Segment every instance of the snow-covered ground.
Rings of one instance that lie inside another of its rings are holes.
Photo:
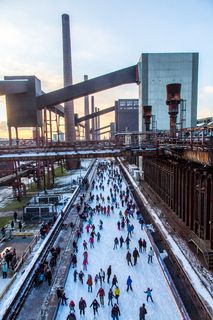
[[[8,306],[12,300],[13,297],[16,292],[21,284],[23,283],[26,273],[27,275],[27,270],[30,270],[32,263],[33,256],[34,257],[36,257],[44,244],[44,240],[40,239],[39,240],[35,247],[34,247],[32,252],[22,266],[20,270],[17,274],[16,279],[5,295],[0,301],[0,319],[2,319],[1,317],[5,310]],[[61,183],[61,185],[65,186],[69,185],[69,181],[72,179],[79,177],[84,177],[89,166],[91,162],[91,160],[81,160],[81,169],[74,170],[70,171],[70,172],[68,176],[63,176],[59,178]],[[11,280],[11,278],[3,279],[1,277],[0,282],[0,295],[1,295]],[[69,198],[73,195],[68,193],[63,195],[68,197]],[[2,195],[4,194],[4,190],[7,190],[7,187],[3,187],[2,190]],[[60,188],[53,188],[52,191],[60,190]],[[60,212],[62,208],[60,205]],[[45,239],[46,242],[48,236]],[[1,193],[0,191],[0,195],[1,197]],[[67,206],[67,202],[65,206]]]
[[[110,264],[112,267],[112,276],[116,273],[118,280],[118,285],[120,289],[119,307],[121,312],[119,319],[131,320],[135,320],[139,318],[139,307],[145,302],[147,311],[146,319],[159,320],[171,320],[182,319],[173,296],[168,286],[165,277],[155,256],[153,260],[153,264],[148,264],[147,259],[147,253],[141,253],[136,266],[128,266],[126,260],[127,249],[125,243],[122,248],[113,251],[114,242],[114,238],[122,235],[125,240],[127,233],[126,228],[122,231],[118,230],[117,225],[120,209],[115,209],[109,218],[103,215],[95,215],[93,221],[97,231],[100,218],[103,222],[103,230],[101,230],[101,239],[99,243],[95,242],[95,249],[90,249],[88,244],[88,253],[89,260],[88,271],[84,271],[85,274],[83,286],[78,280],[75,284],[73,277],[73,273],[74,269],[70,269],[65,288],[66,296],[69,298],[68,305],[71,299],[75,301],[77,319],[80,319],[78,304],[81,297],[85,299],[87,304],[85,320],[93,319],[93,312],[90,306],[100,287],[99,282],[97,285],[93,284],[93,292],[89,294],[86,283],[87,275],[91,274],[94,280],[95,275],[99,272],[101,267],[105,272]],[[136,217],[129,222],[133,224],[135,229],[130,245],[131,254],[135,247],[138,247],[138,241],[140,237],[147,240],[147,250],[151,245],[145,230],[142,231]],[[103,287],[105,291],[105,306],[99,308],[99,314],[98,318],[102,320],[111,319],[111,307],[107,305],[108,300],[107,298],[111,285],[104,282]],[[78,257],[77,272],[83,269],[82,265],[83,259],[83,247],[82,245],[84,238],[88,243],[89,237],[84,227],[84,232],[78,243],[79,251],[77,257]],[[69,307],[60,305],[56,320],[65,320],[69,312]],[[146,295],[144,292],[149,287],[153,289],[152,294],[154,302],[146,302]],[[129,275],[132,279],[133,292],[126,292],[126,282]],[[107,180],[104,180],[105,191],[101,193],[106,197],[111,193],[107,186]],[[95,189],[94,194],[100,194],[101,191]],[[90,205],[93,207],[97,204],[94,200]],[[123,213],[125,208],[120,205],[120,207]],[[125,190],[125,185],[123,181],[122,189]]]
[[[208,308],[213,315],[213,309],[212,286],[212,280],[210,282],[207,286],[207,281],[203,281],[201,272],[197,269],[196,271],[196,266],[194,262],[193,254],[186,253],[186,247],[185,251],[181,240],[176,238],[172,236],[163,223],[159,216],[159,213],[156,208],[151,207],[148,201],[137,185],[134,180],[129,174],[126,168],[122,165],[127,174],[128,174],[132,184],[139,195],[142,199],[144,205],[149,213],[153,218],[161,231],[165,239],[166,239],[170,246],[177,259],[181,265],[184,271],[195,290],[197,292],[201,299]],[[209,279],[213,279],[210,275]]]

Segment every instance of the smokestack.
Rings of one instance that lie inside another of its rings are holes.
[[[95,117],[95,130],[98,129],[98,117]],[[98,140],[98,131],[95,131],[95,140]],[[98,108],[96,106],[95,108],[95,112],[98,112]]]
[[[63,13],[62,18],[62,26],[63,48],[63,61],[64,83],[64,87],[68,86],[73,84],[72,79],[72,66],[71,51],[70,30],[69,15]],[[73,101],[69,101],[64,103],[64,109],[65,131],[65,141],[71,143],[76,141],[75,123],[74,116],[74,105]]]
[[[170,131],[173,136],[175,135],[176,127],[176,122],[178,111],[178,106],[180,103],[181,99],[180,95],[181,89],[181,84],[177,83],[172,83],[174,84],[168,84],[166,87],[167,93],[167,97],[166,104],[167,104],[169,108],[168,112],[170,116]]]
[[[150,125],[152,113],[152,106],[143,106],[143,116],[144,120],[145,128],[146,131],[150,131]]]
[[[88,141],[90,140],[90,125],[89,120],[86,120],[85,123],[85,140]],[[89,98],[90,97],[86,96],[84,98],[84,112],[85,116],[88,115],[89,115]],[[84,81],[87,81],[88,79],[88,75],[84,75]]]
[[[97,117],[97,124],[98,128],[99,129],[100,129],[100,115]],[[101,131],[99,130],[98,130],[97,137],[99,141],[100,139],[100,135],[101,137],[100,132]],[[99,111],[100,111],[99,107],[98,110]]]

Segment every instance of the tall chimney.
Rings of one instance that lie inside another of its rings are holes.
[[[99,129],[98,128],[98,117],[95,117],[95,130]],[[95,140],[98,140],[98,131],[95,131]],[[98,108],[96,106],[95,108],[95,112],[98,112]]]
[[[92,118],[92,139],[94,142],[95,138],[95,118]],[[93,114],[95,111],[94,100],[94,96],[91,96],[91,113]]]
[[[85,140],[88,141],[90,140],[90,125],[89,120],[86,120],[85,123]],[[89,115],[89,98],[90,97],[86,96],[84,98],[84,114],[85,116]],[[84,75],[84,81],[87,81],[88,79],[88,75]]]
[[[97,136],[98,140],[100,140],[100,135],[101,137],[100,132],[100,114],[97,118],[98,129],[99,129],[97,133],[98,133]],[[98,110],[99,111],[100,111],[99,107]]]
[[[71,51],[70,30],[69,15],[63,13],[62,18],[62,26],[63,48],[63,61],[64,83],[64,87],[68,86],[73,84],[72,77],[72,68]],[[65,131],[65,141],[71,143],[76,141],[75,123],[74,114],[74,105],[73,101],[69,101],[64,103],[64,109]]]

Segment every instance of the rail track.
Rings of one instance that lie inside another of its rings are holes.
[[[22,282],[19,286],[17,283],[17,288],[12,294],[11,301],[9,301],[5,309],[0,311],[0,319],[5,320],[13,320],[17,319],[18,315],[20,312],[34,284],[34,275],[35,271],[40,263],[46,259],[49,253],[50,249],[54,244],[59,236],[60,232],[63,228],[63,223],[70,211],[77,198],[81,191],[81,186],[79,185],[76,189],[71,199],[64,208],[63,215],[59,215],[54,225],[45,239],[38,251],[33,258],[31,263],[29,267],[24,273],[24,277]],[[93,161],[86,173],[85,178],[88,178],[95,164],[95,161]]]

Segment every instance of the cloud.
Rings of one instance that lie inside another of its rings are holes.
[[[213,86],[206,86],[202,88],[203,93],[212,94],[213,94]]]

